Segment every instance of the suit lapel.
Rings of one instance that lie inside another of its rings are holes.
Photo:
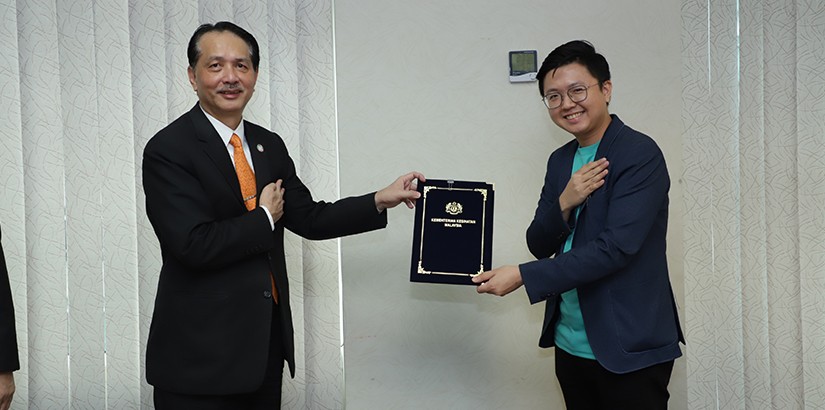
[[[249,122],[245,122],[245,130],[247,142],[250,148],[250,153],[254,167],[257,187],[257,192],[259,196],[264,186],[269,183],[273,182],[272,164],[272,152],[267,152],[268,149],[274,149],[272,144],[267,141],[268,135],[261,127],[253,126]],[[279,303],[282,309],[289,309],[289,292],[288,279],[286,271],[278,269],[270,260],[270,271],[274,278],[279,296]],[[282,223],[279,220],[276,225]],[[270,212],[275,211],[270,208]]]
[[[559,180],[558,184],[559,194],[561,194],[571,179],[571,172],[576,151],[578,148],[578,142],[574,140],[564,148],[563,156],[561,154],[560,168],[558,171]]]
[[[269,183],[275,181],[270,181],[269,175],[271,175],[270,166],[265,150],[264,137],[257,132],[257,128],[251,126],[249,122],[246,122],[244,127],[247,141],[249,145],[256,178],[257,192],[259,195],[264,186]]]
[[[595,158],[595,159],[599,159],[603,157],[606,157],[612,145],[620,134],[621,130],[626,126],[624,124],[614,113],[611,117],[611,122],[599,144]],[[607,159],[610,160],[609,156]]]
[[[197,103],[189,113],[195,128],[195,133],[204,151],[214,165],[224,177],[225,182],[228,184],[240,206],[244,206],[241,193],[240,186],[237,175],[228,153],[227,148],[223,145],[222,140]]]

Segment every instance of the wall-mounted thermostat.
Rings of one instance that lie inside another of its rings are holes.
[[[536,81],[537,67],[537,50],[524,50],[520,51],[509,51],[509,62],[510,72],[509,76],[510,82],[527,82]]]

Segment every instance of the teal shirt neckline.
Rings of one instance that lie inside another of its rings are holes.
[[[577,289],[573,289],[561,294],[560,313],[560,318],[556,326],[555,339],[556,346],[573,355],[589,359],[595,359],[587,336],[579,303]],[[579,147],[574,156],[571,175],[578,171],[581,167],[594,160],[600,141],[587,147]],[[575,224],[573,230],[567,238],[562,249],[563,254],[570,251],[575,233]],[[577,221],[582,205],[575,208],[574,217]]]

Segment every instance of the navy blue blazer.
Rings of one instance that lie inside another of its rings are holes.
[[[606,157],[610,163],[604,185],[595,191],[583,204],[577,221],[569,223],[563,220],[558,198],[570,179],[573,160],[578,144],[575,139],[552,153],[548,161],[545,181],[534,218],[527,231],[528,248],[538,260],[520,265],[523,282],[531,303],[546,300],[545,318],[539,344],[542,348],[554,346],[555,329],[559,316],[560,293],[577,288],[586,331],[593,353],[602,366],[613,373],[626,373],[681,357],[679,342],[684,342],[669,277],[666,256],[666,238],[670,181],[662,152],[651,138],[627,126],[614,114],[598,148],[596,158]],[[560,251],[572,228],[576,223],[572,249],[565,254]]]

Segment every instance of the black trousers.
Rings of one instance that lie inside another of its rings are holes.
[[[157,410],[251,410],[265,409],[269,410],[281,408],[281,390],[284,360],[283,345],[280,333],[281,324],[278,305],[273,303],[272,322],[271,327],[269,356],[264,380],[261,386],[255,391],[250,393],[229,395],[198,395],[180,394],[162,390],[158,388],[154,388],[154,405]]]
[[[670,361],[625,374],[612,373],[601,366],[597,361],[574,356],[557,347],[555,351],[555,369],[563,394],[567,410],[601,410],[605,409],[616,410],[666,410],[669,394],[667,388],[675,361]]]

